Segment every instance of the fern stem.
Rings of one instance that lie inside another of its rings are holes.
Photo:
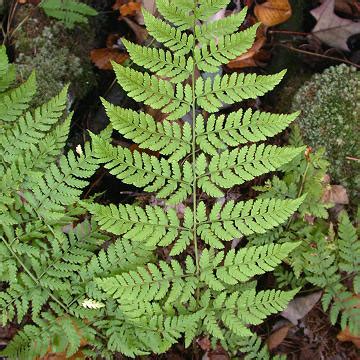
[[[196,126],[195,122],[196,118],[196,105],[195,86],[196,62],[194,61],[191,78],[192,84],[192,157],[193,179],[193,239],[194,251],[196,267],[196,273],[198,277],[200,273],[199,256],[197,240],[197,218],[196,214],[197,204],[197,199],[196,192],[197,188],[196,167]],[[192,54],[194,53],[196,45],[196,38],[195,38],[192,50]],[[194,16],[193,32],[195,37],[195,28],[196,20]],[[193,12],[196,12],[197,5],[197,1],[194,1],[194,7]],[[199,289],[197,289],[197,300],[199,300]]]

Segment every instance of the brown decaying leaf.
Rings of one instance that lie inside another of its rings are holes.
[[[257,34],[257,38],[252,47],[245,53],[239,56],[235,59],[230,61],[227,65],[228,68],[233,69],[238,69],[247,67],[251,67],[258,66],[255,57],[259,52],[265,43],[266,42],[265,31],[264,27],[260,26],[258,29]]]
[[[274,349],[280,345],[286,337],[292,325],[291,324],[287,324],[283,326],[271,333],[267,340],[267,344],[270,351]]]
[[[254,13],[258,20],[262,23],[267,26],[274,26],[286,22],[290,18],[292,14],[292,10],[290,4],[288,0],[269,0],[261,4],[257,4],[254,9]]]
[[[360,348],[360,336],[357,336],[351,333],[348,327],[347,326],[344,330],[340,331],[337,337],[338,340],[344,342],[352,342],[359,350]],[[357,308],[360,308],[360,294],[357,294],[350,298],[353,299],[355,298],[359,300],[357,304],[353,307]]]
[[[119,20],[124,20],[132,30],[134,33],[139,44],[143,44],[148,37],[148,33],[146,29],[140,26],[135,22],[129,18],[127,17],[120,17]]]
[[[322,295],[321,290],[312,294],[305,296],[296,298],[290,302],[285,310],[280,315],[287,319],[295,325],[297,325],[298,320],[302,319],[315,305],[320,299]]]
[[[134,16],[141,8],[141,4],[133,1],[131,1],[126,4],[121,5],[119,9],[121,16],[125,16],[123,17],[130,16]]]
[[[128,58],[128,55],[124,53],[120,53],[117,49],[106,48],[103,48],[99,49],[93,49],[90,54],[91,61],[100,69],[103,70],[111,70],[112,68],[111,61],[113,61],[120,64],[124,63]]]
[[[354,336],[350,331],[348,327],[345,328],[345,329],[340,332],[337,336],[337,338],[339,341],[346,342],[352,342],[359,350],[360,348],[360,336]]]
[[[339,17],[334,12],[335,0],[325,0],[320,6],[312,10],[311,13],[317,21],[316,25],[312,31],[315,36],[327,45],[346,51],[350,50],[347,44],[347,39],[354,34],[360,33],[360,22],[355,22],[351,20]]]
[[[325,203],[341,204],[344,205],[349,204],[349,199],[347,193],[346,188],[341,185],[327,185],[323,194],[322,198],[322,202]]]

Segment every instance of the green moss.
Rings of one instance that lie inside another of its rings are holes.
[[[79,98],[83,97],[95,84],[95,76],[88,56],[92,43],[91,32],[87,29],[81,29],[70,31],[66,29],[60,22],[50,20],[39,13],[25,21],[21,29],[16,32],[16,37],[14,42],[16,57],[16,62],[20,81],[28,77],[32,70],[36,70],[38,86],[38,96],[34,105],[38,105],[55,95],[62,89],[65,84],[70,83],[70,92],[74,97]],[[19,22],[26,16],[27,8],[17,16]]]
[[[360,158],[360,138],[359,134],[360,126],[360,73],[354,68],[343,64],[326,69],[322,74],[316,74],[298,90],[293,100],[293,109],[303,111],[298,121],[306,143],[315,148],[324,147],[331,164],[330,170],[333,180],[342,184],[348,188],[352,196],[359,197],[360,177],[359,173],[360,167],[358,161],[348,158]]]

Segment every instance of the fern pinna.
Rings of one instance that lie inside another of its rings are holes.
[[[262,75],[237,73],[221,75],[217,74],[222,65],[247,51],[254,42],[257,24],[242,32],[236,32],[246,15],[246,9],[232,16],[212,22],[209,18],[226,6],[228,1],[220,0],[183,0],[175,2],[157,0],[157,7],[164,21],[143,10],[146,28],[152,37],[167,48],[147,48],[123,40],[133,62],[148,70],[144,72],[113,64],[118,82],[131,98],[166,114],[166,119],[159,123],[149,114],[115,106],[103,100],[112,128],[144,149],[160,152],[160,157],[111,145],[103,136],[92,135],[93,149],[98,160],[114,175],[125,183],[137,186],[163,200],[166,206],[113,205],[87,204],[87,208],[103,230],[119,236],[118,242],[144,247],[150,251],[160,247],[169,247],[169,255],[165,260],[156,261],[142,257],[141,265],[119,268],[116,275],[110,276],[103,272],[95,273],[98,290],[94,289],[93,300],[98,301],[108,298],[115,300],[104,308],[108,318],[97,323],[108,335],[108,348],[132,356],[153,352],[162,353],[183,337],[187,347],[199,335],[205,333],[215,342],[219,341],[227,348],[230,335],[240,338],[253,336],[250,326],[260,324],[266,317],[285,308],[297,291],[256,290],[256,276],[272,270],[296,247],[298,243],[267,244],[263,246],[246,246],[242,240],[239,247],[231,248],[231,240],[254,234],[261,234],[285,222],[297,209],[304,198],[280,200],[275,198],[234,201],[227,197],[227,190],[265,174],[277,170],[302,152],[304,148],[279,147],[263,142],[285,129],[298,114],[278,115],[249,110],[239,110],[226,115],[218,114],[224,106],[261,96],[274,88],[284,76],[284,71],[274,75]]]

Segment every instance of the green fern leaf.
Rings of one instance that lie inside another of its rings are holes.
[[[136,271],[132,271],[111,277],[97,280],[97,284],[110,296],[117,300],[121,304],[131,304],[137,302],[149,302],[153,300],[160,300],[166,297],[166,301],[169,303],[177,301],[186,302],[193,295],[197,285],[197,278],[192,273],[185,273],[178,262],[173,260],[170,265],[163,261],[159,261],[159,267],[150,263],[143,267],[139,267]]]
[[[65,26],[69,28],[73,28],[75,24],[88,22],[88,17],[97,15],[97,11],[84,3],[79,2],[75,0],[45,0],[39,5],[45,12],[48,16],[53,17],[63,22]]]
[[[215,258],[210,250],[204,250],[200,259],[200,266],[202,270],[200,280],[206,283],[209,287],[215,291],[219,291],[224,290],[226,285],[235,285],[240,282],[245,282],[255,276],[271,271],[285,259],[291,251],[297,247],[300,243],[286,243],[282,244],[273,244],[256,247],[241,248],[237,253],[233,250],[229,251],[225,256],[223,252],[218,252]],[[223,265],[218,265],[223,261]]]
[[[272,114],[264,112],[254,111],[249,109],[244,112],[241,110],[231,113],[226,117],[223,115],[216,117],[212,115],[205,121],[202,115],[198,115],[196,119],[196,130],[197,136],[196,141],[201,150],[211,155],[216,155],[219,149],[225,149],[228,147],[236,147],[240,144],[245,144],[249,142],[254,142],[263,141],[283,131],[289,124],[295,120],[299,113],[288,114]]]
[[[255,201],[251,200],[244,202],[227,201],[224,206],[219,203],[215,203],[209,215],[209,220],[199,223],[197,228],[198,234],[203,241],[216,248],[224,248],[223,241],[230,241],[235,238],[239,238],[244,235],[247,236],[256,233],[263,233],[278,226],[286,221],[298,208],[303,201],[304,197],[293,200],[259,199]],[[200,202],[198,206],[198,215],[201,208],[205,210],[204,203]]]
[[[2,160],[10,164],[21,154],[25,153],[33,148],[33,145],[37,145],[41,146],[41,142],[51,128],[53,124],[57,123],[64,112],[67,102],[67,87],[65,87],[60,94],[49,101],[49,102],[35,110],[33,115],[29,112],[19,119],[17,123],[0,136],[1,142],[0,147]]]
[[[130,150],[123,148],[117,148],[113,147],[104,140],[97,136],[92,135],[93,148],[96,156],[101,163],[105,163],[105,167],[109,169],[111,173],[126,183],[141,187],[148,192],[158,191],[157,195],[161,198],[169,197],[169,203],[177,203],[185,199],[191,192],[192,169],[190,163],[184,162],[182,172],[178,163],[171,163],[164,159],[159,160],[155,156],[151,156],[145,153],[140,153],[136,151],[132,154]]]
[[[169,78],[170,81],[174,83],[179,83],[189,78],[193,69],[193,60],[190,56],[187,60],[184,56],[173,56],[171,52],[160,49],[140,46],[132,43],[126,40],[122,40],[132,60],[138,65],[150,70],[160,76]]]
[[[178,29],[171,26],[165,22],[161,20],[156,18],[147,11],[143,9],[142,12],[144,17],[144,21],[147,29],[150,35],[152,36],[158,41],[162,43],[172,51],[174,55],[179,56],[188,54],[192,49],[195,43],[194,36],[182,32]]]
[[[198,41],[206,43],[209,39],[210,40],[232,34],[236,31],[243,22],[246,16],[247,12],[247,8],[245,8],[238,13],[233,14],[224,18],[214,21],[207,22],[201,25],[195,25],[195,37]]]
[[[351,223],[347,214],[343,213],[340,218],[339,229],[339,237],[338,241],[340,262],[339,265],[339,269],[346,272],[350,273],[354,272],[358,272],[360,264],[360,243],[356,233],[356,229]]]
[[[69,152],[67,156],[61,156],[59,163],[59,167],[53,163],[41,177],[36,177],[36,181],[37,185],[25,190],[24,198],[26,199],[25,207],[31,212],[35,211],[38,216],[54,221],[59,221],[63,216],[63,207],[75,203],[81,194],[83,188],[88,184],[87,179],[91,177],[98,168],[96,159],[92,157],[91,151],[88,144],[87,144],[82,155],[77,158],[73,152]]]
[[[14,122],[24,111],[28,109],[30,102],[35,94],[36,90],[36,84],[35,73],[32,73],[25,83],[21,85],[15,89],[6,94],[1,96],[0,111],[0,121],[9,122]]]
[[[0,93],[1,93],[7,90],[12,84],[15,80],[16,74],[15,70],[15,66],[13,64],[9,64],[5,46],[0,46]]]
[[[123,238],[144,243],[148,246],[167,246],[174,242],[179,235],[187,239],[188,244],[191,238],[191,232],[187,229],[181,226],[179,219],[175,210],[169,209],[165,212],[160,206],[148,206],[144,209],[138,206],[130,205],[121,205],[117,207],[113,205],[107,206],[103,206],[96,204],[90,204],[86,207],[93,215],[95,220],[98,222],[101,228],[117,235],[125,235]]]
[[[198,3],[199,6],[197,10],[196,8],[195,14],[196,12],[196,17],[202,20],[205,20],[219,11],[225,8],[226,8],[230,1],[226,0],[199,0]]]
[[[146,73],[144,74],[114,63],[113,67],[115,71],[118,82],[128,94],[130,97],[139,102],[143,102],[155,109],[161,109],[163,113],[168,113],[168,120],[174,120],[180,118],[190,110],[190,104],[192,100],[192,93],[189,85],[185,85],[185,87],[181,84],[177,84],[176,88],[169,82],[150,75]]]
[[[222,196],[222,191],[218,188],[229,188],[235,185],[239,185],[247,181],[251,180],[257,176],[273,171],[279,168],[283,165],[289,162],[304,150],[304,148],[282,148],[270,145],[265,146],[264,144],[257,146],[254,144],[249,147],[245,146],[240,149],[235,149],[231,151],[226,150],[219,154],[212,156],[211,161],[197,173],[198,177],[198,186],[209,195],[217,197]],[[197,162],[202,162],[206,161],[204,156],[199,156]]]
[[[189,153],[191,149],[192,133],[191,127],[187,122],[182,126],[175,122],[170,122],[166,120],[157,123],[154,118],[147,114],[114,106],[104,100],[102,102],[114,128],[127,138],[138,144],[142,148],[157,151],[164,155],[171,155],[168,161],[178,161]]]
[[[275,75],[263,75],[247,74],[247,75],[235,73],[234,74],[221,76],[217,74],[214,79],[208,78],[204,81],[201,77],[197,79],[195,92],[198,105],[203,109],[211,113],[218,111],[222,106],[223,104],[232,104],[247,99],[253,99],[263,95],[274,88],[281,80],[285,74],[285,70]]]
[[[196,64],[200,70],[208,72],[218,72],[219,68],[222,64],[227,64],[230,60],[234,59],[247,51],[252,45],[255,38],[258,25],[255,25],[241,32],[230,35],[226,35],[218,38],[210,40],[209,46],[205,45],[203,47],[194,49],[194,57]]]
[[[177,26],[178,30],[182,31],[188,29],[192,27],[195,21],[195,16],[189,12],[194,8],[193,1],[181,1],[174,3],[170,2],[170,0],[159,0],[156,2],[157,8],[162,16],[167,20]]]
[[[245,337],[253,335],[251,331],[247,327],[247,325],[259,325],[264,319],[270,315],[278,312],[284,310],[290,301],[298,291],[298,289],[290,291],[269,290],[257,292],[254,290],[249,290],[239,294],[236,292],[232,294],[222,302],[218,302],[217,309],[222,310],[221,319],[228,328],[238,336]]]

